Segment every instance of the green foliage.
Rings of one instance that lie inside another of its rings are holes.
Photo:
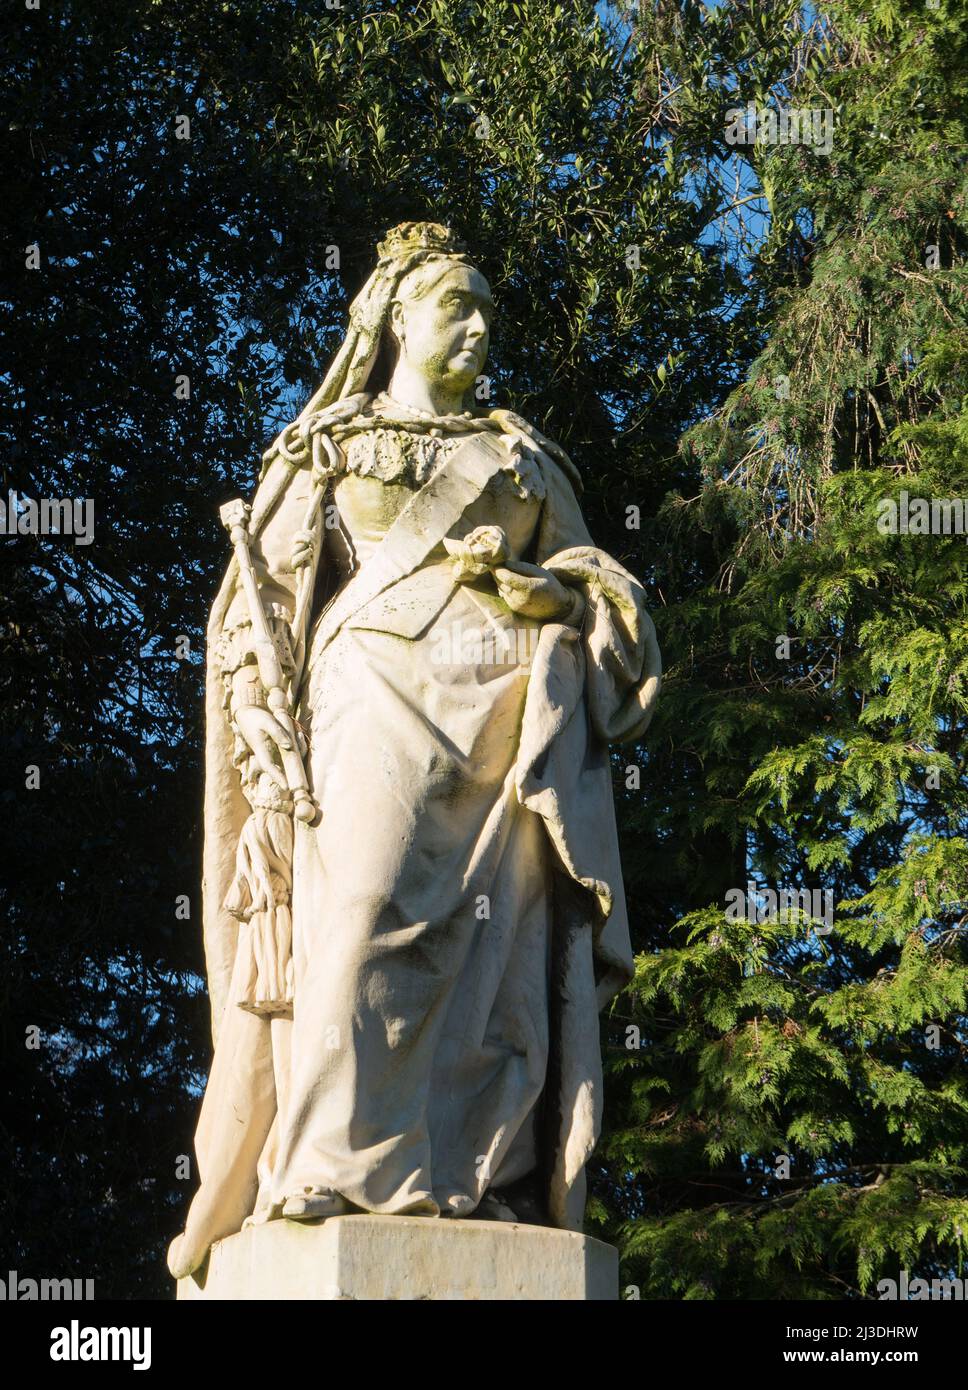
[[[830,160],[800,147],[753,150],[750,172],[768,187],[771,218],[753,273],[763,289],[768,337],[744,384],[682,441],[704,478],[696,496],[670,496],[661,514],[676,547],[670,574],[683,574],[683,548],[718,556],[712,579],[683,591],[659,617],[669,676],[649,758],[651,809],[632,810],[638,835],[658,837],[684,879],[678,923],[647,941],[632,988],[611,1022],[613,1119],[602,1176],[625,1247],[628,1279],[654,1297],[825,1298],[873,1296],[878,1277],[961,1273],[968,1207],[968,915],[966,736],[966,535],[890,533],[888,501],[967,497],[968,325],[965,262],[965,37],[953,8],[906,5],[829,4],[772,92],[781,105],[833,108],[839,116]],[[804,921],[725,922],[723,887],[824,888],[837,900],[832,933]],[[717,884],[688,847],[708,842],[718,833],[724,871]],[[639,1028],[640,1048],[627,1051],[620,1024]],[[693,776],[690,797],[669,792]]]

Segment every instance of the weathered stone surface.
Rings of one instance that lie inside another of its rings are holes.
[[[268,451],[255,498],[222,507],[234,551],[207,627],[203,918],[216,1048],[195,1137],[199,1188],[168,1262],[176,1280],[202,1267],[212,1244],[272,1220],[332,1220],[350,1212],[418,1221],[419,1237],[376,1223],[371,1244],[390,1241],[391,1296],[440,1297],[526,1296],[582,1297],[584,1271],[565,1257],[584,1222],[585,1168],[601,1129],[603,1084],[598,1012],[630,981],[634,966],[622,881],[608,745],[642,737],[658,696],[661,662],[642,583],[592,540],[579,507],[580,474],[562,448],[512,411],[490,407],[485,366],[493,305],[488,283],[446,226],[407,222],[389,233],[374,271],[352,305],[347,337],[314,397]],[[329,1260],[369,1291],[382,1261],[330,1228],[306,1238],[332,1255],[310,1264],[315,1289]],[[497,1216],[518,1225],[541,1212],[556,1230],[526,1235],[534,1253],[504,1254],[515,1228],[451,1233],[449,1222]],[[463,1273],[448,1261],[472,1239],[481,1243],[480,1269]],[[246,1236],[240,1249],[277,1239],[297,1248],[292,1234]],[[286,1259],[271,1264],[291,1297]],[[529,1288],[530,1294],[467,1292],[483,1288]]]
[[[207,1266],[178,1282],[178,1300],[616,1300],[618,1296],[618,1253],[603,1242],[571,1232],[514,1223],[358,1215],[333,1218],[317,1225],[279,1220],[247,1229],[214,1244]]]

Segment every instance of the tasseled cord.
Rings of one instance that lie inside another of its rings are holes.
[[[234,1003],[247,1011],[263,1015],[292,1013],[293,985],[291,896],[292,884],[293,824],[292,811],[259,808],[253,810],[242,828],[237,851],[235,876],[225,901],[225,908],[241,922],[237,952],[244,958],[238,962],[235,978],[239,985]]]

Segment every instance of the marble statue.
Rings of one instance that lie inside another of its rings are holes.
[[[579,509],[580,474],[563,449],[510,410],[475,407],[493,308],[488,283],[445,226],[407,222],[387,234],[376,268],[351,307],[349,332],[316,396],[269,448],[251,507],[235,501],[222,509],[234,552],[209,620],[203,914],[215,1050],[195,1141],[200,1185],[168,1260],[176,1278],[200,1268],[213,1242],[264,1221],[310,1221],[346,1213],[517,1221],[578,1231],[583,1220],[586,1163],[600,1131],[602,1074],[597,1013],[629,979],[632,962],[616,834],[608,746],[643,734],[659,692],[660,658],[641,583],[592,542]]]

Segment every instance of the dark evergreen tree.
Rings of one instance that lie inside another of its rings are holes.
[[[673,576],[688,574],[682,556],[716,554],[717,572],[703,585],[667,581],[676,601],[660,614],[670,676],[648,756],[648,791],[628,819],[696,884],[691,904],[650,935],[666,943],[641,955],[628,1020],[613,1019],[614,1087],[608,1171],[628,1253],[628,1278],[646,1297],[761,1298],[874,1296],[879,1278],[961,1276],[968,1207],[966,794],[965,534],[890,532],[902,494],[940,501],[966,498],[966,49],[961,7],[843,1],[791,47],[786,77],[769,92],[742,89],[757,104],[833,111],[837,121],[831,153],[766,143],[748,148],[748,176],[762,192],[770,225],[753,273],[765,291],[768,343],[718,415],[685,434],[683,452],[702,477],[693,497],[671,497],[663,513]],[[762,921],[733,920],[714,874],[703,871],[695,849],[709,832],[722,836],[727,887],[825,890],[837,905],[832,932],[815,904]]]

